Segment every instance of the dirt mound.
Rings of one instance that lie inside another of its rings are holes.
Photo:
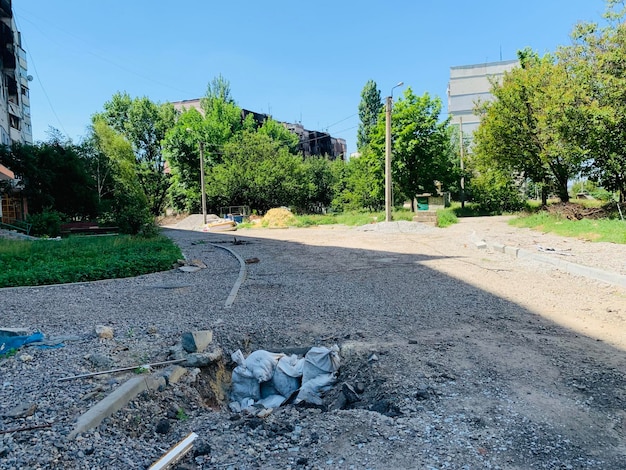
[[[605,207],[586,207],[580,204],[568,202],[568,203],[561,202],[556,204],[551,204],[544,208],[545,211],[552,215],[556,215],[571,220],[594,219],[608,218],[610,214]]]
[[[262,226],[267,227],[287,227],[295,224],[296,220],[294,215],[288,209],[282,208],[275,208],[269,210],[265,215],[262,220]]]

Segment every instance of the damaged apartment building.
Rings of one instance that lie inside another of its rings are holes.
[[[31,78],[27,73],[27,66],[26,53],[22,47],[21,35],[17,28],[14,20],[11,0],[0,0],[0,134],[0,144],[9,146],[15,143],[33,144],[29,97],[29,82]],[[22,220],[26,212],[26,205],[24,200],[21,196],[19,182],[10,168],[0,164],[0,221],[4,224],[11,224],[17,220]]]
[[[299,136],[299,152],[303,157],[314,156],[326,156],[330,159],[346,159],[347,145],[345,139],[332,137],[329,133],[318,131],[313,131],[305,129],[300,123],[289,123],[278,121],[290,131]],[[200,99],[192,99],[183,101],[171,102],[175,109],[180,110],[194,108],[203,113]],[[272,116],[270,115],[242,109],[242,119],[251,114],[257,124],[260,125]]]

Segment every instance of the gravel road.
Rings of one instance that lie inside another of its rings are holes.
[[[44,468],[85,469],[147,468],[192,430],[199,435],[192,452],[177,465],[180,469],[300,468],[305,469],[626,469],[626,290],[559,271],[548,265],[476,247],[484,239],[535,249],[539,246],[556,248],[549,256],[567,256],[569,261],[623,273],[626,247],[570,240],[507,226],[505,218],[477,218],[442,230],[415,223],[376,224],[358,228],[250,229],[227,234],[207,233],[169,228],[164,231],[180,245],[187,258],[203,260],[209,267],[193,274],[175,270],[129,279],[37,288],[1,289],[0,294],[0,325],[43,331],[48,337],[73,336],[59,349],[24,348],[12,357],[0,359],[0,469]],[[228,358],[233,350],[277,349],[340,345],[342,358],[341,379],[359,391],[359,401],[340,407],[341,386],[328,395],[325,408],[285,406],[262,418],[229,413],[217,383],[233,368],[189,371],[178,384],[143,394],[98,426],[70,441],[67,437],[79,416],[134,374],[129,372],[63,382],[58,377],[164,360],[184,331],[210,328]],[[223,307],[239,274],[239,262],[220,246],[230,248],[247,260],[247,276],[230,308]],[[114,329],[114,339],[97,339],[92,332],[97,324]],[[10,417],[17,406],[33,410],[29,417]],[[26,431],[5,432],[32,426],[45,427]]]

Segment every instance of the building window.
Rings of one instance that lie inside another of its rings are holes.
[[[11,127],[18,130],[20,129],[20,118],[12,114],[9,114],[10,124]]]

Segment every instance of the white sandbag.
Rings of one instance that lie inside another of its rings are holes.
[[[339,347],[335,344],[332,348],[320,347],[314,347],[309,350],[305,356],[305,361],[303,367],[303,384],[315,378],[319,375],[324,375],[338,371],[340,364]]]
[[[273,382],[275,378],[272,378],[272,380],[260,383],[260,398],[263,399],[273,395],[281,394],[281,393],[277,391]],[[274,376],[277,375],[275,371]]]
[[[238,366],[233,370],[232,377],[232,383],[231,398],[233,401],[240,402],[245,399],[249,398],[256,401],[260,398],[260,388],[259,383],[250,370],[242,366]]]
[[[286,399],[285,397],[277,394],[275,395],[271,395],[258,401],[257,404],[263,405],[266,408],[278,408],[283,404]]]
[[[245,360],[245,366],[259,382],[265,382],[271,380],[278,362],[280,358],[284,357],[285,355],[281,353],[273,353],[263,350],[258,350],[251,353]]]
[[[303,383],[301,388],[295,400],[296,404],[303,401],[318,405],[323,405],[322,397],[323,393],[331,389],[337,380],[337,375],[334,371],[333,373],[319,374],[314,378]]]
[[[288,375],[292,377],[301,377],[303,374],[304,361],[305,362],[304,358],[298,359],[297,355],[293,354],[294,355],[282,357],[278,362],[277,367],[283,372]]]

